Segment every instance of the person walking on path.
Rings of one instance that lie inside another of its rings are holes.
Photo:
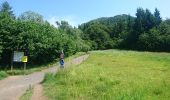
[[[60,68],[64,68],[64,53],[62,49],[60,56]]]

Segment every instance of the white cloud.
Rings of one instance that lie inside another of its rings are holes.
[[[61,17],[55,16],[51,16],[48,18],[47,19],[48,22],[56,27],[57,27],[56,22],[57,21],[62,21],[62,20],[66,21],[72,26],[78,27],[76,26],[78,26],[77,17],[75,16],[65,16]]]

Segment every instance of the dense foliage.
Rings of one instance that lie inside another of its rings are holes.
[[[132,29],[134,22],[135,18],[129,15],[128,15],[122,14],[124,15],[119,15],[112,17],[108,17],[110,18],[105,17],[90,21],[91,22],[85,23],[79,26],[79,30],[80,29],[82,30],[84,34],[83,35],[83,39],[90,41],[91,44],[93,49],[109,49],[113,48],[118,47],[123,40],[125,40],[125,39],[132,30]]]
[[[55,60],[53,59],[59,58],[60,53],[62,49],[67,57],[68,56],[74,54],[79,51],[87,51],[89,48],[89,46],[85,44],[84,40],[82,40],[80,36],[82,33],[82,31],[69,25],[66,21],[58,22],[58,28],[55,27],[51,25],[46,21],[44,20],[42,15],[39,14],[32,11],[28,11],[21,14],[18,18],[14,15],[10,6],[8,2],[4,2],[1,7],[0,12],[0,60],[1,66],[4,65],[2,66],[10,65],[11,60],[13,53],[13,51],[23,51],[29,58],[29,63],[32,64],[40,64],[50,62]]]
[[[128,15],[122,14],[124,15],[119,15],[112,17],[105,17],[90,21],[79,26],[79,27],[83,32],[83,39],[88,40],[91,45],[92,49],[108,49],[112,48],[129,49],[141,50],[152,51],[164,51],[169,52],[170,50],[170,21],[169,19],[165,20],[162,20],[159,10],[156,8],[153,14],[147,9],[145,10],[141,8],[137,9],[136,17],[135,17]]]
[[[152,51],[165,51],[170,52],[170,19],[162,20],[159,10],[155,9],[154,13],[152,13],[147,9],[138,8],[136,13],[136,17],[131,16],[125,14],[112,17],[105,17],[96,19],[81,25],[78,28],[70,26],[68,22],[64,21],[60,22],[56,21],[57,28],[51,25],[45,20],[44,20],[42,15],[32,11],[27,11],[21,14],[20,16],[16,17],[13,13],[12,9],[8,3],[9,2],[5,2],[1,5],[0,12],[0,66],[10,65],[11,59],[14,51],[24,51],[25,55],[29,56],[29,64],[40,64],[50,62],[59,57],[61,50],[64,50],[66,56],[72,55],[79,51],[83,51],[105,49],[110,49],[114,48],[127,49],[143,50]]]

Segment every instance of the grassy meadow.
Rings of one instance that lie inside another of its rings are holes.
[[[80,65],[76,66],[73,65],[67,69],[61,70],[55,75],[50,74],[46,75],[43,85],[45,90],[45,95],[49,97],[50,100],[169,100],[170,96],[170,53],[161,53],[141,52],[129,51],[109,50],[104,51],[97,51],[91,52],[89,58],[85,62]]]

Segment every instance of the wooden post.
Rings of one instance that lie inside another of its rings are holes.
[[[12,50],[11,57],[11,73],[13,70],[13,52]]]
[[[13,62],[11,60],[11,73],[13,70]]]
[[[26,62],[24,62],[24,73],[25,75],[26,67]]]

